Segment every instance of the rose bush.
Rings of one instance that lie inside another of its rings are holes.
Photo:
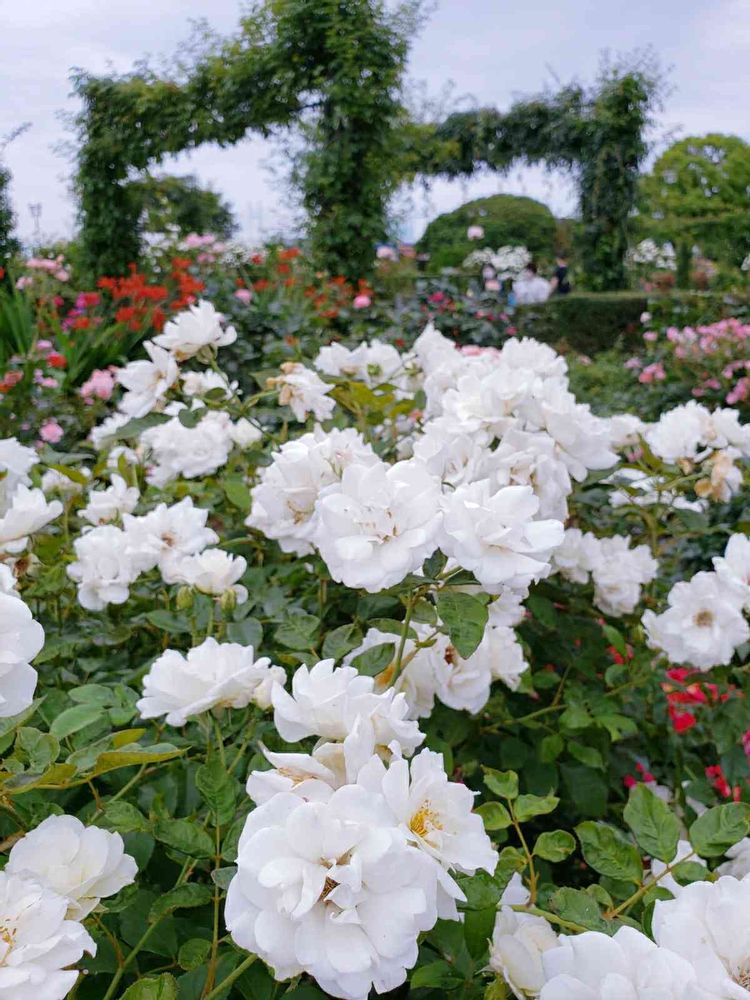
[[[688,402],[647,423],[632,413],[600,418],[570,391],[565,360],[544,344],[510,338],[501,349],[460,348],[430,325],[404,350],[380,340],[327,344],[302,336],[237,379],[222,363],[236,349],[234,324],[204,301],[174,314],[115,376],[117,385],[91,432],[34,450],[9,436],[0,443],[0,832],[6,865],[0,892],[0,997],[91,1000],[196,1000],[336,997],[363,1000],[373,991],[395,997],[692,998],[750,996],[750,794],[748,677],[750,554],[745,513],[750,430],[735,410]]]

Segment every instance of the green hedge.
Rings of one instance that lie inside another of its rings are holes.
[[[567,296],[554,296],[543,304],[519,306],[514,313],[513,322],[521,336],[528,336],[553,344],[559,348],[591,354],[619,345],[630,348],[641,346],[643,327],[640,317],[645,311],[652,315],[651,325],[656,329],[672,326],[700,325],[731,316],[747,319],[750,315],[750,299],[747,295],[716,292],[678,292],[650,297],[641,292],[616,293],[573,293]]]
[[[519,306],[513,314],[513,323],[521,336],[529,336],[554,345],[563,350],[567,349],[589,354],[610,348],[623,341],[634,344],[640,340],[641,326],[640,316],[648,309],[648,297],[642,293],[572,293],[566,296],[554,296],[545,303]]]

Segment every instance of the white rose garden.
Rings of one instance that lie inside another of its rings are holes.
[[[648,1000],[750,1000],[750,232],[732,205],[704,218],[672,197],[698,160],[723,198],[715,151],[750,185],[750,148],[730,135],[686,140],[645,168],[659,82],[641,66],[605,70],[595,84],[425,123],[410,118],[400,91],[413,21],[373,0],[255,3],[235,39],[208,50],[173,78],[145,69],[114,77],[76,76],[80,232],[69,241],[23,247],[13,233],[6,172],[0,164],[0,1000]],[[192,178],[148,177],[148,165],[202,142],[229,143],[296,123],[304,151],[292,163],[308,220],[301,236],[250,247],[235,239],[230,209]],[[579,186],[578,216],[559,220],[540,202],[504,194],[472,201],[432,221],[414,247],[388,235],[390,197],[417,177],[463,178],[524,159],[568,168]]]

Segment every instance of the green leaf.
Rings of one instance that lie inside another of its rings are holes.
[[[218,755],[214,755],[208,762],[197,769],[195,780],[197,788],[213,813],[218,824],[227,823],[234,817],[237,787],[236,782],[227,772],[226,768]]]
[[[500,853],[498,863],[494,875],[494,880],[502,894],[515,873],[523,871],[527,863],[526,855],[519,849],[514,847],[505,847]]]
[[[489,907],[496,907],[502,895],[503,889],[495,877],[480,869],[474,876],[458,876],[457,880],[466,897],[466,901],[462,904],[462,909],[469,910],[482,910]]]
[[[43,771],[57,759],[60,747],[59,742],[53,735],[41,732],[35,728],[23,727],[18,730],[16,738],[16,749],[21,751],[28,759],[30,769],[36,772]]]
[[[550,908],[562,918],[586,929],[607,932],[609,926],[602,916],[598,904],[592,897],[582,890],[565,887],[556,891],[550,899]]]
[[[592,868],[601,874],[611,878],[639,884],[643,875],[643,867],[640,853],[634,845],[626,841],[607,825],[592,821],[585,821],[575,828],[580,841],[585,860]]]
[[[557,623],[557,613],[553,603],[548,599],[536,594],[532,594],[527,599],[525,603],[531,612],[534,618],[543,626],[548,629],[552,629],[556,627]]]
[[[248,617],[238,621],[233,621],[228,623],[226,627],[226,635],[227,641],[240,644],[244,646],[250,646],[257,651],[262,642],[263,632],[263,628],[259,620],[253,617]]]
[[[129,987],[122,995],[121,1000],[178,1000],[177,983],[173,976],[169,974],[164,974],[156,978],[150,978],[143,979]]]
[[[409,983],[411,990],[424,989],[449,990],[459,984],[461,980],[456,971],[449,963],[444,960],[440,959],[418,967],[411,975]]]
[[[215,890],[206,884],[186,883],[175,888],[158,897],[151,907],[149,914],[149,922],[153,923],[162,917],[179,909],[195,908],[205,905],[213,900]]]
[[[481,816],[486,830],[493,831],[505,829],[513,823],[511,817],[505,806],[497,802],[487,802],[474,809],[476,813]]]
[[[484,783],[490,791],[502,798],[509,799],[514,799],[518,794],[518,774],[514,771],[499,771],[490,767],[483,766],[482,769],[484,773]]]
[[[468,910],[464,916],[464,938],[470,955],[476,960],[486,953],[489,940],[492,936],[497,910],[496,905],[480,910]]]
[[[680,834],[680,823],[662,799],[643,783],[638,783],[631,790],[628,801],[624,809],[623,817],[641,848],[648,856],[670,863],[676,855]]]
[[[390,637],[399,639],[403,631],[404,622],[396,619],[382,617],[372,619],[367,622],[368,628],[374,628]],[[406,632],[407,637],[416,641],[418,638],[417,634],[412,628],[408,628]]]
[[[201,407],[194,409],[182,408],[177,415],[179,421],[183,427],[191,429],[196,427],[198,424],[208,412],[207,407]]]
[[[136,832],[148,832],[149,824],[145,816],[133,805],[120,799],[106,805],[100,821],[101,825],[122,834]]]
[[[157,610],[145,613],[145,617],[148,621],[159,629],[170,634],[188,633],[192,631],[192,626],[190,620],[184,615],[175,613],[162,609]]]
[[[520,824],[536,816],[548,814],[556,809],[559,802],[559,798],[553,795],[539,796],[528,794],[518,796],[514,803],[514,810],[516,818]]]
[[[113,441],[127,438],[138,437],[146,430],[164,423],[171,419],[168,415],[154,412],[140,418],[135,418],[130,420],[116,431],[110,436]]]
[[[191,971],[198,968],[206,963],[211,950],[211,942],[207,940],[199,938],[191,938],[181,946],[178,955],[178,963],[183,970],[187,971]]]
[[[213,856],[215,849],[213,841],[209,834],[203,827],[199,826],[197,820],[177,819],[169,819],[157,820],[154,829],[154,835],[156,839],[167,845],[192,857],[201,858],[209,858]]]
[[[392,663],[396,654],[396,645],[388,642],[378,644],[367,649],[352,659],[351,664],[359,673],[369,676],[375,676],[380,673]]]
[[[689,829],[689,840],[696,852],[703,857],[714,857],[722,854],[730,847],[748,835],[750,827],[750,806],[744,803],[735,802],[717,806],[708,810],[696,819]]]
[[[50,733],[58,739],[62,739],[101,719],[103,712],[101,705],[95,704],[82,704],[67,709],[55,718],[50,727]]]
[[[568,752],[577,760],[588,767],[603,770],[605,767],[605,763],[601,754],[595,747],[588,746],[573,740],[569,740],[567,746]]]
[[[214,869],[211,873],[211,878],[215,885],[226,891],[230,883],[238,870],[236,865],[231,865],[222,868]]]
[[[51,463],[48,467],[58,472],[76,484],[86,487],[89,483],[89,478],[81,471],[70,466],[55,463]]]
[[[602,630],[607,640],[614,649],[623,657],[627,657],[627,644],[625,639],[617,629],[608,624],[602,624]]]
[[[558,830],[541,833],[537,839],[533,850],[533,854],[551,862],[560,862],[570,855],[576,848],[575,838],[568,831]]]
[[[441,590],[437,595],[437,612],[446,629],[452,644],[461,657],[466,658],[473,654],[482,640],[488,619],[488,610],[486,605],[476,597],[459,591]]]
[[[163,762],[179,756],[185,753],[185,749],[179,749],[168,743],[166,744],[156,744],[146,747],[131,744],[124,747],[107,751],[99,755],[90,776],[95,776],[124,767],[149,763]]]
[[[94,704],[104,706],[110,706],[116,704],[117,698],[113,689],[100,684],[89,684],[71,689],[68,693],[71,700],[77,703]]]
[[[322,658],[331,658],[339,660],[362,642],[362,633],[356,625],[349,623],[335,629],[327,634],[322,646]]]
[[[584,729],[592,725],[593,719],[583,706],[575,705],[569,705],[559,717],[559,721],[561,728],[571,730]]]
[[[557,732],[544,737],[539,745],[539,758],[542,763],[551,763],[559,757],[563,750],[565,745],[563,738]]]
[[[276,629],[276,641],[292,649],[306,650],[315,645],[315,638],[320,622],[318,618],[305,612],[299,611],[291,615],[288,620]]]
[[[224,481],[223,486],[225,494],[232,505],[244,512],[248,512],[252,505],[252,498],[249,490],[246,484],[242,480],[236,479],[229,479]]]

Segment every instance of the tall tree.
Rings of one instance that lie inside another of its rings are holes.
[[[679,245],[698,243],[707,255],[739,263],[750,250],[750,145],[737,136],[713,133],[703,136],[688,137],[673,144],[657,159],[651,171],[641,180],[642,227],[661,239],[668,239]]]

